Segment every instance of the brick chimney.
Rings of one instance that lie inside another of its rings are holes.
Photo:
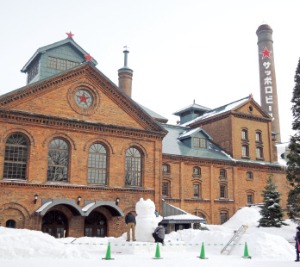
[[[133,70],[132,70],[127,66],[128,58],[128,54],[129,52],[127,46],[125,46],[124,49],[123,54],[124,52],[124,67],[118,70],[119,82],[119,88],[125,92],[129,97],[131,97],[132,87],[132,82]]]

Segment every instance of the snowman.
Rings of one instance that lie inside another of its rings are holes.
[[[162,217],[156,215],[155,205],[153,201],[149,199],[145,200],[142,197],[136,204],[136,205],[135,209],[137,214],[136,217],[136,224],[135,231],[136,239],[137,241],[146,242],[154,242],[154,240],[152,236],[152,234],[160,221],[162,220]]]

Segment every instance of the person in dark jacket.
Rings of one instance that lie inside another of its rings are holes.
[[[127,226],[127,240],[125,241],[130,241],[130,229],[132,232],[132,240],[135,241],[136,241],[135,236],[135,228],[136,222],[135,217],[133,213],[129,212],[125,217],[125,222]]]
[[[296,244],[295,243],[296,253],[296,260],[294,261],[299,262],[299,257],[300,249],[299,245],[300,247],[300,226],[297,226],[296,230],[297,228],[297,230],[295,238]]]
[[[161,225],[158,225],[154,231],[152,235],[156,243],[159,242],[163,244],[164,245],[165,232],[165,228]]]

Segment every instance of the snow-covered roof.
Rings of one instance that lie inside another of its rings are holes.
[[[214,109],[212,109],[203,114],[203,115],[196,118],[183,124],[182,125],[182,126],[186,126],[198,121],[209,118],[215,116],[216,116],[236,108],[242,105],[250,100],[249,96],[241,99],[230,103]]]

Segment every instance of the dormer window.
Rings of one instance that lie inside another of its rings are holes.
[[[36,61],[32,63],[32,65],[28,71],[27,79],[27,83],[28,83],[38,74],[39,62],[40,61]]]
[[[193,137],[193,148],[207,148],[207,140],[203,138],[195,137]]]
[[[52,57],[48,57],[48,67],[53,69],[60,70],[66,70],[74,67],[78,65],[80,64],[77,62],[72,61],[64,59],[56,58]]]

